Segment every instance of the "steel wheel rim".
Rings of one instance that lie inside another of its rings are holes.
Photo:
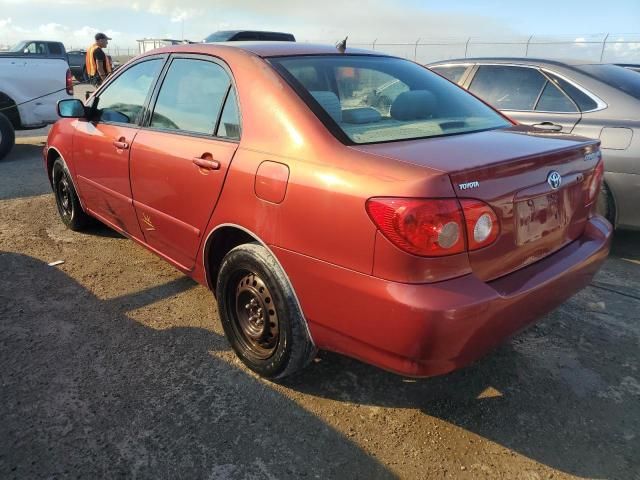
[[[56,199],[58,208],[62,216],[66,218],[71,217],[73,213],[73,206],[71,189],[68,181],[66,175],[62,174],[61,177],[56,184]]]
[[[257,274],[250,272],[243,272],[241,277],[236,286],[234,293],[234,329],[242,345],[256,357],[260,359],[267,359],[275,353],[279,342],[279,323],[277,313],[272,294],[264,282]]]

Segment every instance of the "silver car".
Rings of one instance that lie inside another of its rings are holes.
[[[518,122],[548,130],[575,134],[600,139],[605,165],[605,183],[598,206],[600,211],[618,228],[640,229],[640,74],[617,65],[564,62],[526,58],[479,58],[439,62],[427,66],[473,93]]]

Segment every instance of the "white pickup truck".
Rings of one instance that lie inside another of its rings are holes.
[[[55,122],[58,118],[57,111],[57,102],[62,99],[70,98],[73,94],[72,76],[67,63],[64,59],[0,55],[0,161],[8,154],[15,142],[15,130],[23,130],[42,127]]]

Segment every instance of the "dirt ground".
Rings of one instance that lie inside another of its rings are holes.
[[[67,231],[59,220],[40,159],[43,137],[21,137],[14,151],[0,165],[0,467],[0,478],[180,478],[229,479],[332,478],[501,478],[534,479],[587,477],[640,480],[640,233],[617,233],[612,255],[591,286],[477,364],[447,376],[422,380],[406,379],[334,354],[322,353],[303,375],[282,386],[261,380],[240,365],[225,342],[212,294],[150,253],[108,229],[97,227],[84,234]],[[60,266],[49,267],[47,263],[64,259]]]

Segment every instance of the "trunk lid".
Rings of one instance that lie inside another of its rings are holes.
[[[353,148],[398,160],[417,164],[448,173],[456,197],[482,200],[494,209],[500,224],[500,232],[496,242],[486,247],[469,253],[469,261],[474,274],[485,281],[493,280],[548,256],[582,235],[591,209],[587,204],[589,185],[592,173],[599,159],[598,142],[580,137],[538,131],[519,126],[512,128],[447,137],[392,143],[357,146]]]

